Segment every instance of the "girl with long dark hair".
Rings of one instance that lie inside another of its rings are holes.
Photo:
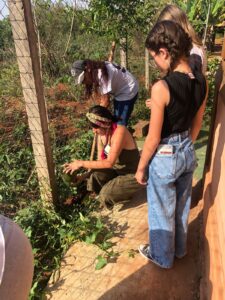
[[[153,85],[151,93],[151,114],[149,130],[135,177],[139,183],[147,186],[149,233],[149,244],[139,246],[139,250],[142,255],[156,264],[163,268],[172,268],[175,257],[181,258],[187,254],[186,246],[188,225],[188,216],[190,210],[193,172],[196,166],[196,159],[193,143],[196,139],[201,127],[206,101],[207,87],[205,78],[201,71],[192,71],[189,65],[189,57],[192,44],[191,38],[177,23],[170,21],[163,21],[157,23],[150,32],[146,40],[146,46],[159,69],[168,74]]]
[[[138,96],[138,82],[130,72],[124,68],[116,64],[105,61],[95,61],[87,59],[85,60],[79,60],[74,62],[71,69],[71,73],[74,78],[76,84],[83,84],[85,87],[85,95],[87,99],[94,93],[101,95],[100,100],[100,105],[108,107],[110,102],[111,95],[113,99],[114,110],[114,114],[118,119],[117,123],[126,126],[129,118],[133,110],[133,108]]]

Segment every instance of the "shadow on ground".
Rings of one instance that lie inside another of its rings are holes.
[[[202,214],[200,213],[196,219],[189,225],[189,235],[188,246],[189,254],[184,258],[180,260],[176,260],[173,269],[169,270],[163,270],[151,263],[147,263],[145,266],[122,281],[114,287],[104,293],[99,299],[104,300],[117,300],[115,299],[125,300],[129,299],[152,300],[178,299],[183,300],[194,300],[199,298],[199,287],[201,275],[200,274],[199,249],[198,241],[199,239],[199,227],[201,222]]]

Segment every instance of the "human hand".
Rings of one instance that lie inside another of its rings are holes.
[[[147,99],[145,102],[147,108],[151,109],[151,99]]]
[[[138,183],[142,185],[146,185],[147,184],[145,171],[137,170],[136,175],[135,173],[135,177]]]
[[[67,174],[71,174],[75,171],[82,167],[82,162],[78,160],[74,160],[73,162],[69,163],[65,163],[63,166],[64,170],[63,168],[63,172]]]

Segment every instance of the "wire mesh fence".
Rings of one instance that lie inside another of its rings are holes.
[[[74,60],[88,58],[96,60],[107,60],[113,39],[111,35],[100,32],[92,28],[93,17],[90,13],[90,1],[62,0],[34,0],[31,2],[32,12],[30,19],[34,24],[36,35],[34,42],[37,46],[39,53],[38,61],[44,89],[45,104],[47,109],[48,127],[51,139],[51,146],[57,177],[57,183],[59,195],[65,192],[61,186],[62,164],[73,157],[82,158],[88,157],[92,140],[92,133],[86,133],[87,129],[85,114],[90,106],[97,102],[96,98],[84,101],[82,88],[74,85],[70,72],[70,67]],[[14,211],[26,205],[28,201],[40,198],[38,183],[38,178],[43,171],[46,160],[45,154],[46,146],[42,139],[43,129],[39,120],[46,112],[40,111],[36,98],[36,85],[31,75],[35,68],[30,60],[30,49],[31,45],[27,39],[26,28],[23,15],[19,13],[15,18],[11,5],[12,1],[0,0],[0,63],[1,67],[0,82],[0,115],[1,147],[0,161],[1,167],[0,175],[1,179],[0,200],[4,211],[12,211],[10,204]],[[145,63],[144,58],[145,52],[144,43],[145,35],[138,25],[133,32],[132,38],[127,37],[127,67],[139,81],[141,88],[145,83]],[[120,64],[120,51],[119,40],[117,40],[114,61]],[[23,4],[18,0],[13,2],[16,7]],[[80,139],[81,134],[85,133],[84,140]]]
[[[0,82],[0,143],[1,147],[0,154],[0,196],[1,212],[7,215],[13,215],[17,210],[26,206],[28,202],[39,197],[39,193],[36,169],[32,148],[31,139],[31,133],[28,124],[27,112],[26,112],[24,99],[22,95],[22,89],[18,65],[16,55],[19,57],[24,56],[23,52],[27,53],[28,49],[24,49],[22,46],[17,48],[21,51],[16,52],[12,32],[12,26],[8,16],[10,11],[10,7],[6,1],[0,1],[0,26],[1,30],[0,41],[0,63],[1,67]],[[23,38],[24,34],[24,27],[23,23],[18,21],[18,25],[16,29],[18,45]],[[28,74],[26,65],[24,65],[24,74]],[[28,87],[32,83],[25,78]],[[18,16],[19,20],[23,20],[22,16]]]

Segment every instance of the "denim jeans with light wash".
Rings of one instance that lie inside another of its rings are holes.
[[[170,135],[169,137],[161,140],[160,144],[167,144],[172,145],[172,153],[162,152],[156,151],[149,165],[149,175],[147,188],[148,212],[150,247],[149,253],[154,261],[164,268],[168,268],[172,267],[175,257],[182,258],[186,253],[186,248],[188,224],[188,219],[191,201],[192,183],[193,173],[196,166],[196,159],[194,147],[187,131],[182,133]]]
[[[123,101],[119,101],[115,99],[114,100],[114,115],[119,119],[117,123],[117,124],[127,126],[128,122],[128,120],[133,110],[134,106],[135,103],[138,97],[138,92],[132,99]]]

